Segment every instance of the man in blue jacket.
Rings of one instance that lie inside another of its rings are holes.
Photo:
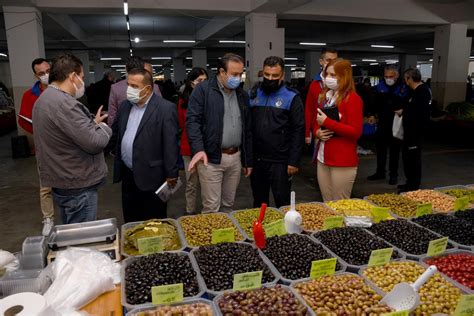
[[[272,56],[265,59],[263,67],[263,81],[255,94],[251,96],[250,104],[252,117],[252,128],[254,163],[251,179],[254,201],[254,207],[258,207],[263,203],[269,203],[269,192],[271,188],[277,208],[290,203],[291,177],[298,172],[305,139],[304,108],[302,101],[298,93],[284,85],[284,61],[281,57]]]

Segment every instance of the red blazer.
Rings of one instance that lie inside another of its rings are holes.
[[[182,131],[181,139],[180,144],[180,151],[181,155],[186,156],[192,156],[192,154],[187,134],[186,125],[186,120],[187,108],[182,108],[182,104],[188,101],[185,101],[181,96],[178,101],[178,118],[179,126]]]
[[[310,85],[306,100],[305,107],[305,138],[310,138],[310,132],[313,128],[313,123],[316,118],[316,109],[318,106],[318,98],[322,91],[322,81],[318,80],[313,80]]]
[[[36,101],[39,97],[43,91],[40,81],[37,81],[33,86],[33,87],[26,91],[23,95],[20,108],[19,114],[27,118],[32,119],[32,113],[34,105]],[[18,122],[21,127],[26,131],[31,134],[33,134],[33,127],[31,123],[20,117],[18,117]]]
[[[328,118],[323,122],[323,126],[335,133],[332,138],[325,142],[324,151],[324,156],[325,164],[332,167],[354,167],[358,165],[357,146],[357,141],[362,134],[363,124],[363,101],[356,92],[352,92],[337,106],[341,117],[339,122],[333,120]],[[314,136],[320,127],[315,117],[313,122],[314,128]],[[319,149],[319,143],[317,149]]]

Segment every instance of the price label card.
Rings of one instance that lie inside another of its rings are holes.
[[[420,216],[432,214],[432,205],[431,203],[427,203],[425,204],[421,204],[417,206],[416,211],[416,217],[420,217]]]
[[[407,310],[403,310],[405,311],[399,311],[395,312],[387,313],[382,314],[381,316],[409,316],[409,311]]]
[[[454,211],[466,210],[468,208],[470,201],[470,200],[469,196],[463,196],[465,197],[457,198],[455,202]]]
[[[155,237],[141,238],[137,240],[139,254],[146,255],[152,254],[154,253],[163,252],[162,238],[159,235]]]
[[[370,260],[369,258],[368,266],[374,266],[387,264],[390,260],[392,256],[393,252],[393,248],[383,248],[385,249],[381,249],[373,250],[371,253]]]
[[[332,217],[328,217],[324,220],[324,224],[323,229],[324,230],[341,227],[345,226],[344,225],[344,220],[342,216],[334,216]]]
[[[373,207],[371,211],[373,218],[374,223],[379,223],[380,221],[388,219],[390,217],[389,208],[385,207]]]
[[[221,229],[213,230],[212,233],[212,238],[211,243],[214,244],[225,242],[235,242],[235,232],[234,228],[224,228],[226,229]]]
[[[264,225],[265,234],[267,238],[274,236],[281,236],[287,234],[283,219],[281,219],[268,224]]]
[[[336,258],[332,258],[330,259],[326,259],[322,260],[312,261],[310,276],[311,279],[315,279],[324,276],[329,276],[334,275],[336,268],[337,259]]]
[[[448,237],[444,237],[442,238],[430,241],[427,253],[428,256],[436,256],[444,253],[447,247],[448,241]]]
[[[233,286],[233,290],[236,291],[248,290],[260,288],[262,285],[262,279],[263,271],[255,271],[253,272],[243,273],[234,275]]]
[[[461,295],[461,297],[457,307],[453,315],[456,316],[470,316],[474,315],[474,294],[470,294],[472,295]]]
[[[184,297],[183,294],[184,293],[183,288],[183,283],[178,283],[180,284],[175,284],[158,286],[152,287],[151,291],[152,293],[152,303],[156,305],[163,304],[168,304],[182,302]]]

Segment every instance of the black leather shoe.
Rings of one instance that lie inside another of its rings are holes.
[[[390,177],[389,182],[388,181],[389,185],[396,185],[398,182],[398,178],[396,177]]]
[[[378,180],[383,180],[385,179],[385,175],[377,173],[376,173],[372,175],[367,177],[367,180],[371,181]]]

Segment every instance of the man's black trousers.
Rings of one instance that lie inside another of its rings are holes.
[[[269,199],[270,189],[271,189],[275,202],[277,208],[290,204],[291,179],[288,175],[288,165],[284,163],[276,163],[257,160],[254,165],[251,177],[251,183],[254,201],[254,207],[260,207],[262,203],[269,204]]]

